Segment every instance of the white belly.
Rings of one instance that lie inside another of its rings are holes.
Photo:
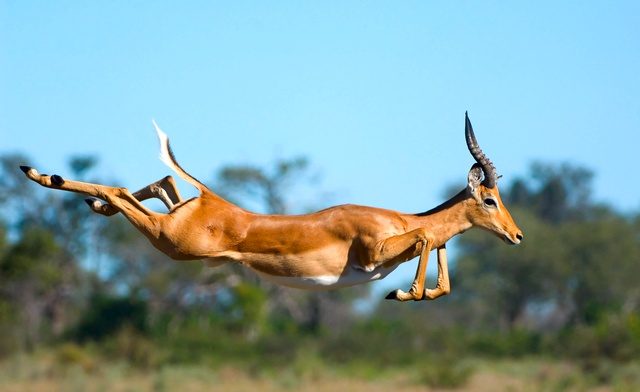
[[[260,277],[279,285],[309,290],[327,290],[351,286],[365,283],[381,279],[385,277],[399,266],[397,264],[387,269],[381,266],[371,271],[365,271],[360,269],[348,268],[343,274],[335,276],[329,275],[325,275],[302,277],[274,276],[259,271],[255,271]]]

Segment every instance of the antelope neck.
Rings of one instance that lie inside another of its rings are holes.
[[[448,240],[456,235],[464,232],[473,226],[467,214],[468,204],[473,201],[465,188],[450,199],[438,206],[428,211],[408,216],[408,220],[411,230],[421,227],[426,228],[435,238],[434,247],[439,247],[445,244]]]

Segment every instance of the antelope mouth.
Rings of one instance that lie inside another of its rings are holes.
[[[507,244],[512,245],[517,245],[521,243],[522,236],[518,234],[513,238],[509,235],[508,234],[504,234],[503,237],[503,239]]]

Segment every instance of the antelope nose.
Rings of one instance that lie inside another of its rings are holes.
[[[521,241],[523,238],[523,236],[522,232],[520,232],[516,234],[516,238]]]

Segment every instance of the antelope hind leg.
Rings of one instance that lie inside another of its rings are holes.
[[[64,179],[58,175],[41,175],[33,168],[26,166],[19,166],[28,178],[44,187],[89,195],[106,201],[124,214],[127,219],[140,231],[144,234],[151,237],[156,236],[160,229],[158,218],[158,214],[151,211],[141,204],[127,189]]]
[[[174,180],[171,176],[167,176],[162,179],[146,186],[133,193],[133,196],[139,201],[143,201],[152,198],[157,198],[161,200],[170,211],[178,204],[183,202]],[[85,200],[92,210],[97,213],[107,216],[112,216],[120,211],[112,205],[100,202],[99,200],[90,198]]]

